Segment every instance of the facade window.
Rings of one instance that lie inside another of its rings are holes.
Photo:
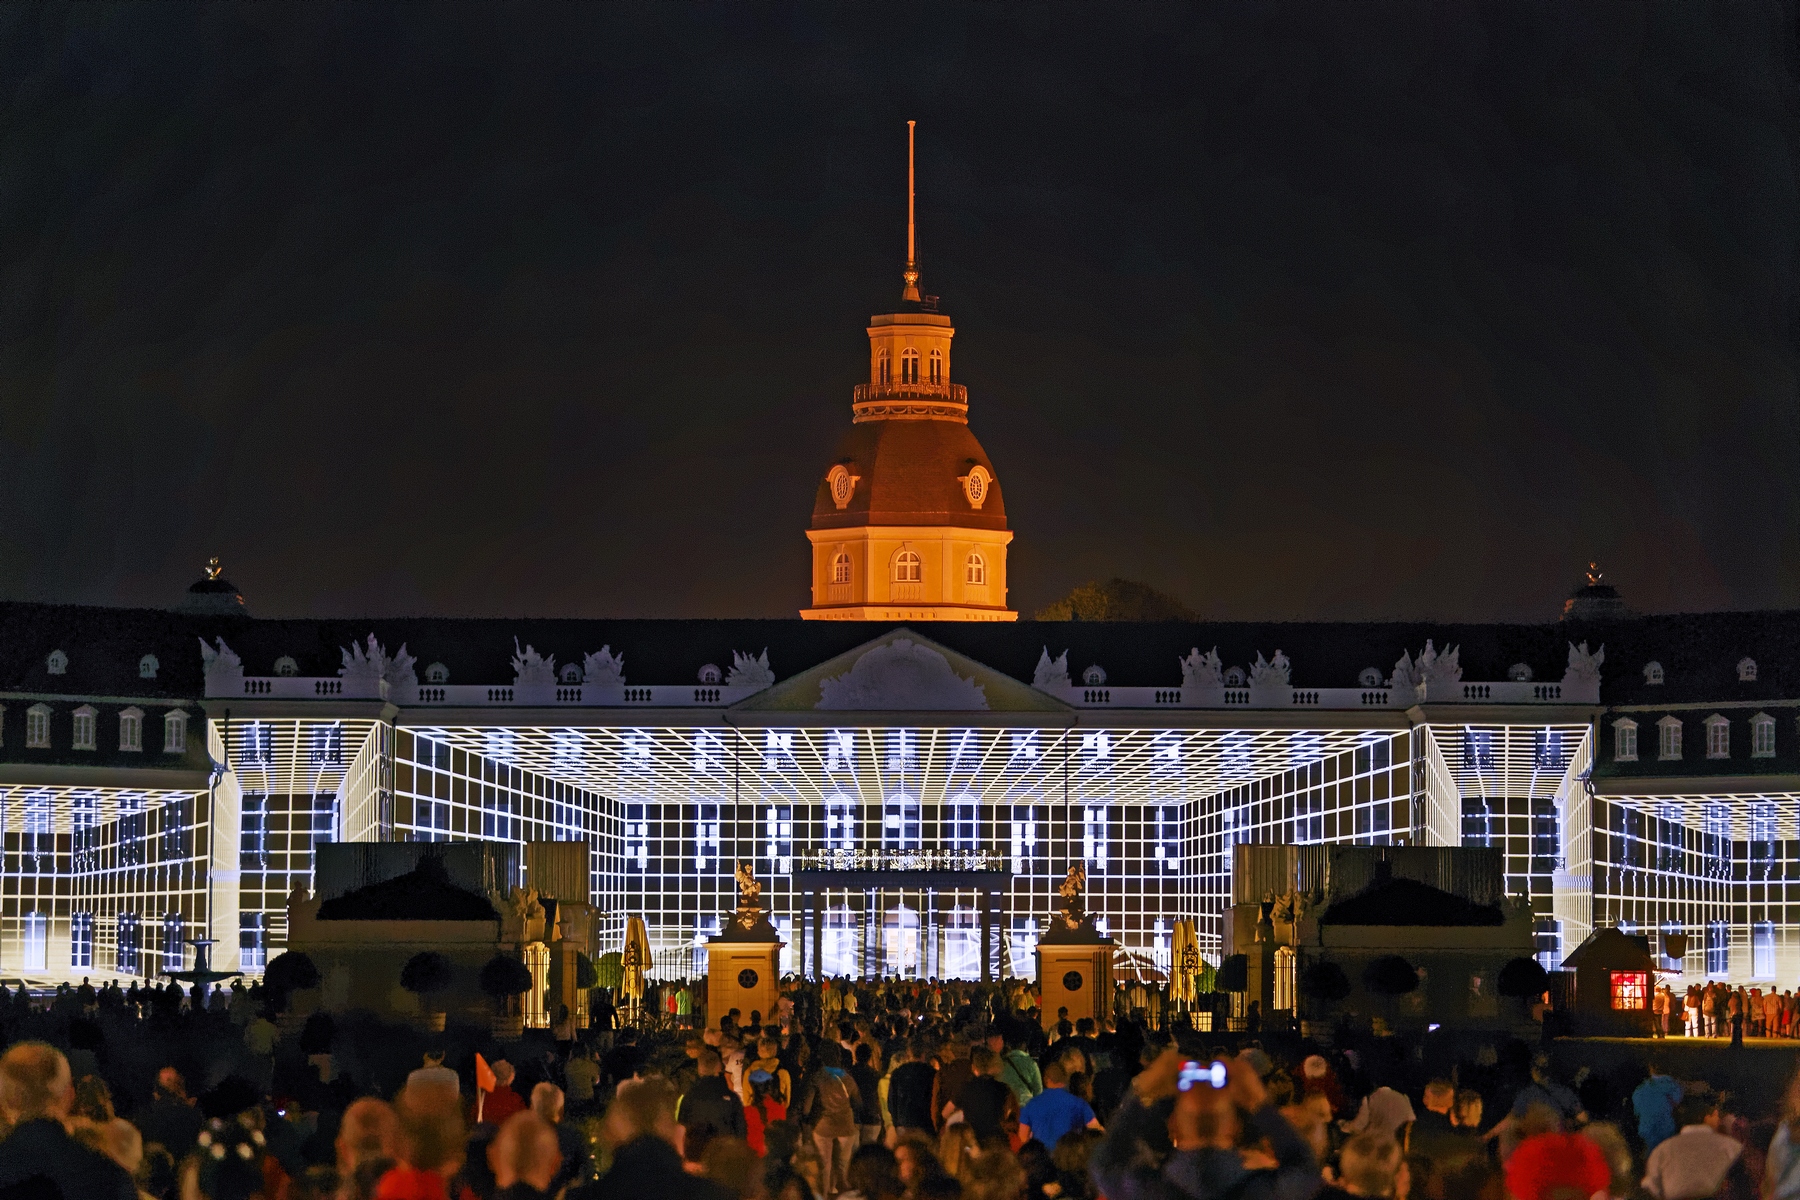
[[[769,807],[765,814],[766,850],[773,870],[781,875],[791,872],[792,860],[793,822],[792,808],[788,806]]]
[[[1534,736],[1534,758],[1536,767],[1540,770],[1556,770],[1562,766],[1562,736],[1559,730],[1538,730]]]
[[[116,926],[115,955],[115,968],[119,973],[136,974],[139,966],[140,921],[136,914],[124,913],[118,916]]]
[[[249,766],[263,766],[272,765],[274,761],[273,728],[265,722],[253,721],[245,724],[242,753],[242,764]]]
[[[186,749],[187,714],[179,710],[173,710],[165,715],[163,726],[163,752],[168,753],[184,753]]]
[[[1098,873],[1106,870],[1108,858],[1108,824],[1109,810],[1105,805],[1084,806],[1082,832],[1082,853],[1090,871]]]
[[[67,654],[60,649],[55,649],[46,658],[46,672],[51,675],[66,675],[69,661]]]
[[[1648,974],[1644,972],[1612,971],[1610,975],[1610,992],[1611,1006],[1614,1010],[1641,1011],[1645,1009],[1648,996]]]
[[[1722,977],[1729,973],[1729,933],[1727,924],[1721,920],[1707,923],[1705,945],[1706,971],[1709,976]]]
[[[898,583],[918,583],[922,581],[922,559],[918,553],[909,549],[903,549],[894,557],[893,580]]]
[[[1677,717],[1667,716],[1658,721],[1659,741],[1659,759],[1663,761],[1674,761],[1682,758],[1682,723]]]
[[[1039,831],[1042,818],[1037,806],[1028,805],[1014,805],[1011,812],[1009,845],[1013,875],[1024,875],[1040,853]]]
[[[640,803],[625,804],[624,854],[627,866],[634,865],[639,872],[647,870],[649,837],[648,805]]]
[[[91,912],[78,911],[71,914],[70,923],[70,936],[71,968],[84,970],[91,969],[93,965],[94,929],[94,918]]]
[[[1153,858],[1162,863],[1162,868],[1166,873],[1177,870],[1179,863],[1179,848],[1175,835],[1177,824],[1169,808],[1159,805],[1154,808]]]
[[[884,803],[882,844],[885,849],[920,849],[922,838],[921,808],[918,798],[905,792],[895,792],[887,797]]]
[[[1752,962],[1752,976],[1758,979],[1773,979],[1776,975],[1775,950],[1775,933],[1773,923],[1765,921],[1752,924],[1751,932]]]
[[[979,553],[970,552],[965,561],[965,582],[970,585],[986,585],[985,561]]]
[[[1618,762],[1636,762],[1638,757],[1637,740],[1638,729],[1635,721],[1625,718],[1614,721],[1614,760]]]
[[[263,971],[267,966],[266,923],[266,914],[260,912],[240,913],[240,969],[247,971]]]
[[[694,863],[697,870],[712,870],[718,864],[721,840],[720,806],[715,803],[701,803],[696,806]]]
[[[22,970],[42,972],[47,969],[48,915],[37,911],[29,911],[22,914],[21,923],[22,945]]]
[[[891,382],[891,361],[889,351],[884,348],[879,351],[877,359],[877,382],[885,384]]]
[[[943,356],[941,350],[933,350],[930,355],[929,363],[930,383],[937,385],[944,383]]]
[[[1730,725],[1728,720],[1717,713],[1705,719],[1707,754],[1708,759],[1721,759],[1730,757]]]
[[[50,745],[50,727],[51,709],[45,704],[37,704],[28,708],[26,716],[26,748],[48,749]]]
[[[187,799],[183,797],[167,801],[162,807],[162,860],[171,862],[179,861],[188,857],[189,851]]]
[[[20,847],[24,863],[28,864],[28,869],[38,873],[45,873],[54,870],[54,839],[50,792],[39,792],[28,795],[24,801]]]
[[[917,350],[909,349],[903,352],[901,363],[902,374],[901,383],[906,384],[919,384],[919,356]]]
[[[131,752],[142,752],[142,742],[143,712],[140,708],[132,707],[121,711],[119,719],[119,750]]]
[[[1752,758],[1769,758],[1775,756],[1775,720],[1766,713],[1758,713],[1751,721],[1752,745],[1751,754]]]
[[[73,726],[72,749],[93,751],[97,748],[96,730],[97,722],[97,710],[87,704],[75,709],[73,716]]]
[[[313,764],[341,765],[343,757],[343,732],[341,724],[315,725],[310,732],[310,759]]]
[[[849,584],[851,580],[851,559],[847,552],[839,551],[832,557],[830,581],[833,584]]]
[[[139,661],[139,677],[143,679],[156,679],[160,664],[157,656],[153,654],[146,654]]]
[[[1757,664],[1751,657],[1746,657],[1737,662],[1737,676],[1740,682],[1753,682],[1757,680]]]
[[[968,793],[964,793],[947,802],[949,845],[954,850],[973,851],[980,848],[979,833],[979,804],[975,797]]]
[[[841,793],[836,793],[826,799],[824,806],[825,833],[825,848],[848,850],[855,848],[856,834],[856,801]]]
[[[178,971],[182,969],[184,956],[185,921],[180,914],[170,913],[162,918],[163,950],[162,957],[165,970]]]
[[[1466,729],[1464,736],[1464,756],[1466,769],[1490,770],[1494,767],[1493,744],[1493,732],[1489,730]]]
[[[1645,664],[1643,671],[1645,683],[1652,686],[1658,686],[1664,684],[1664,669],[1660,662],[1652,661]]]

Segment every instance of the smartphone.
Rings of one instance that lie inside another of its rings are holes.
[[[1202,1083],[1214,1089],[1223,1089],[1227,1084],[1227,1069],[1225,1063],[1217,1060],[1205,1065],[1191,1060],[1183,1063],[1178,1076],[1178,1090],[1185,1092]]]

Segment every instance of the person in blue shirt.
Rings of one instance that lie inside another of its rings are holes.
[[[1066,1068],[1059,1059],[1045,1067],[1042,1072],[1044,1090],[1029,1100],[1020,1111],[1019,1118],[1021,1139],[1034,1139],[1053,1149],[1063,1135],[1084,1128],[1102,1128],[1093,1110],[1084,1100],[1067,1090],[1068,1074]]]
[[[1676,1134],[1675,1108],[1684,1099],[1684,1090],[1678,1081],[1660,1072],[1658,1063],[1651,1062],[1647,1079],[1635,1089],[1632,1095],[1632,1104],[1638,1120],[1638,1129],[1647,1153],[1663,1141]]]

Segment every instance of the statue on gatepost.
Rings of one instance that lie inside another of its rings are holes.
[[[770,921],[768,913],[761,903],[762,884],[755,878],[751,866],[741,860],[736,863],[733,877],[737,891],[737,907],[723,923],[724,931],[712,940],[765,942],[779,941],[779,936]]]
[[[1091,943],[1103,940],[1097,930],[1094,917],[1086,911],[1084,899],[1086,880],[1085,864],[1079,861],[1071,865],[1058,889],[1060,901],[1041,940],[1057,942],[1074,942]]]

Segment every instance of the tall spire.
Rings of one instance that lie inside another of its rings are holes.
[[[903,301],[920,302],[921,298],[918,286],[920,276],[916,258],[914,201],[915,193],[914,136],[916,121],[908,120],[908,210],[907,233],[907,259],[903,276],[904,282]]]

